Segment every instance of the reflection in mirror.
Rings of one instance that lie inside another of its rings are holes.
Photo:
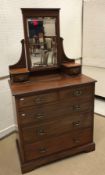
[[[47,67],[48,66],[52,67],[57,65],[57,46],[56,31],[55,22],[56,24],[56,19],[51,17],[40,17],[36,18],[28,18],[27,23],[28,32],[29,44],[29,51],[31,62],[31,66],[32,68],[38,66],[42,67],[43,66]]]

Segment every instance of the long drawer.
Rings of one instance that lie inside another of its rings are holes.
[[[83,114],[71,116],[68,116],[70,115],[64,117],[64,118],[54,122],[54,121],[47,124],[32,125],[27,127],[22,127],[21,131],[22,129],[23,141],[26,143],[31,143],[36,141],[41,140],[48,138],[50,138],[52,136],[58,136],[62,134],[63,133],[65,133],[77,130],[77,129],[82,128],[92,127],[93,122],[93,118],[91,114],[87,113]]]
[[[55,153],[65,150],[75,147],[92,142],[92,130],[91,128],[87,128],[89,129],[79,130],[77,133],[77,131],[73,133],[74,132],[66,134],[65,134],[61,136],[54,138],[48,139],[44,141],[38,142],[31,144],[26,144],[24,148],[25,150],[25,157],[26,161],[28,161],[34,159],[40,158]]]
[[[19,124],[22,125],[27,125],[33,123],[35,124],[43,122],[48,122],[54,120],[58,120],[63,117],[73,114],[78,114],[78,115],[82,112],[91,112],[93,109],[93,103],[92,101],[88,101],[88,99],[84,99],[80,101],[72,101],[72,103],[71,103],[67,101],[63,101],[59,103],[56,103],[58,102],[52,104],[52,103],[47,105],[43,105],[40,107],[35,108],[35,107],[22,108],[22,109],[18,111],[18,120],[20,121]]]
[[[55,101],[66,100],[64,99],[71,101],[74,99],[75,100],[77,99],[78,100],[82,98],[92,98],[93,96],[94,86],[92,85],[82,85],[80,86],[75,86],[75,88],[73,87],[57,90],[53,92],[46,93],[44,92],[40,94],[36,94],[32,96],[28,96],[17,98],[16,99],[18,108],[21,108],[29,106],[35,106],[43,104],[47,104],[51,102],[57,102]]]

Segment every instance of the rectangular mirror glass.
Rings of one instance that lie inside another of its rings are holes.
[[[37,17],[33,18],[28,18],[27,21],[27,32],[28,36],[29,54],[31,62],[31,68],[38,67],[53,67],[57,65],[57,45],[56,28],[56,18],[52,17]]]

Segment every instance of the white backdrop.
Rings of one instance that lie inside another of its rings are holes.
[[[84,33],[83,31],[83,59],[84,65],[100,67],[104,67],[105,69],[105,0],[84,0],[84,14],[83,29]]]
[[[21,48],[20,41],[23,37],[23,29],[22,16],[20,8],[48,8],[61,8],[60,13],[60,30],[61,35],[64,39],[64,48],[67,55],[68,56],[73,58],[74,57],[80,57],[81,55],[81,20],[82,0],[45,0],[47,1],[41,0],[0,0],[0,77],[4,76],[8,74],[8,65],[11,65],[17,62],[20,57],[21,52]]]

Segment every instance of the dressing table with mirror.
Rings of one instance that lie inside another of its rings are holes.
[[[93,139],[94,107],[94,96],[95,80],[92,79],[82,74],[81,71],[82,65],[75,62],[75,59],[66,58],[63,48],[63,40],[60,36],[59,27],[59,9],[26,9],[22,8],[24,32],[24,40],[21,41],[22,45],[22,53],[19,61],[15,65],[9,66],[10,76],[10,80],[9,82],[12,94],[15,101],[17,125],[18,125],[18,137],[16,141],[20,159],[22,172],[24,173],[46,164],[65,158],[78,153],[92,151],[96,148]]]

